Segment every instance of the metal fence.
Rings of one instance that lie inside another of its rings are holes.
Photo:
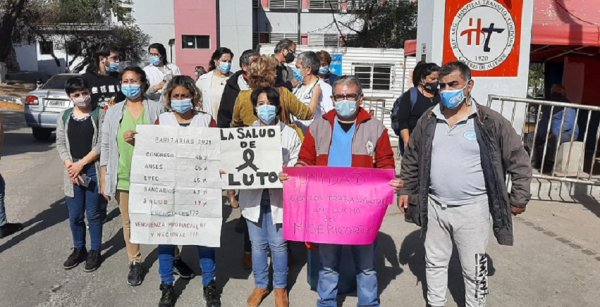
[[[363,104],[363,108],[369,112],[373,117],[378,119],[382,121],[387,129],[391,140],[399,138],[394,133],[391,128],[391,121],[392,103],[390,103],[383,98],[364,97]]]
[[[488,97],[487,105],[505,116],[516,127],[522,127],[522,131],[519,131],[534,168],[534,177],[551,180],[555,180],[593,185],[600,185],[600,166],[598,166],[598,141],[600,137],[600,132],[598,128],[600,120],[600,107],[574,104],[570,103],[517,98],[492,95]]]

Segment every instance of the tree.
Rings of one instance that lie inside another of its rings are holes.
[[[340,35],[346,46],[357,47],[388,48],[402,48],[405,40],[416,38],[417,12],[417,6],[416,2],[407,2],[395,0],[341,0],[349,6],[348,13],[355,16],[349,20],[344,22],[335,20],[336,26]],[[343,35],[342,29],[347,29],[354,33],[347,37]],[[333,5],[331,5],[333,14]]]
[[[0,62],[5,62],[9,56],[13,47],[13,33],[18,24],[27,4],[28,0],[6,0],[3,4],[0,5],[0,14],[2,14],[0,24]]]
[[[4,7],[0,7],[5,11],[0,28],[0,62],[5,61],[10,53],[13,42],[43,42],[52,41],[57,48],[64,48],[71,51],[68,68],[80,57],[84,57],[83,65],[77,65],[76,71],[80,70],[91,61],[95,51],[104,45],[114,46],[122,50],[128,60],[135,62],[140,60],[145,49],[140,47],[148,45],[148,36],[143,33],[139,27],[133,25],[134,20],[128,16],[129,10],[125,5],[132,4],[132,0],[8,0]],[[60,62],[55,55],[51,54],[59,66]],[[113,16],[120,22],[113,23]]]

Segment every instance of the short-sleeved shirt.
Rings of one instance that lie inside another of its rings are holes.
[[[453,128],[449,126],[438,105],[433,109],[437,122],[432,147],[430,178],[430,194],[443,203],[449,205],[463,205],[479,203],[487,196],[484,177],[481,162],[480,149],[475,130],[475,124],[477,108],[474,102],[469,117],[459,120]]]
[[[117,176],[117,189],[128,191],[130,184],[130,180],[131,164],[133,156],[134,146],[126,142],[125,141],[123,135],[126,131],[135,130],[138,124],[148,124],[145,114],[145,109],[137,119],[133,118],[127,107],[125,107],[122,120],[117,133],[117,142],[119,154],[119,158]]]

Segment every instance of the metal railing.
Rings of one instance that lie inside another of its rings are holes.
[[[371,114],[375,118],[381,120],[388,129],[388,133],[391,139],[398,138],[391,129],[391,114],[392,110],[391,106],[386,107],[386,99],[383,98],[365,97],[363,101],[363,108]]]
[[[488,98],[487,105],[505,116],[516,127],[523,127],[520,133],[525,146],[530,155],[530,160],[535,170],[534,177],[544,179],[592,185],[600,185],[600,168],[598,164],[598,142],[600,138],[600,129],[598,129],[600,118],[600,107],[575,104],[571,103],[528,99],[491,95]]]

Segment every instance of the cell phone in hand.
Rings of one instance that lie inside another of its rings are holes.
[[[88,175],[83,174],[81,175],[82,181],[80,185],[87,188],[91,182],[92,180],[92,178],[87,176]]]

